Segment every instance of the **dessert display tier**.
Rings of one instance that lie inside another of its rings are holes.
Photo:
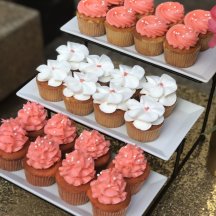
[[[3,178],[13,183],[26,190],[39,197],[72,214],[79,216],[92,216],[92,210],[90,202],[84,205],[74,206],[68,204],[62,200],[60,198],[58,194],[57,184],[47,187],[36,187],[29,184],[25,179],[25,175],[23,170],[14,172],[8,172],[1,169],[0,176]],[[127,211],[127,215],[139,216],[143,214],[159,191],[161,190],[167,179],[166,177],[153,171],[152,170],[149,176],[141,190],[137,194],[132,197],[131,203]]]
[[[37,102],[47,108],[56,112],[62,113],[68,116],[75,121],[90,127],[110,136],[126,143],[132,143],[137,145],[147,152],[164,160],[168,160],[175,151],[181,142],[193,125],[197,120],[200,116],[204,110],[204,108],[200,106],[179,98],[175,109],[171,116],[166,119],[161,131],[161,134],[159,138],[152,142],[148,142],[144,143],[136,141],[128,137],[125,125],[118,128],[106,128],[96,123],[95,118],[93,113],[89,115],[84,117],[71,114],[65,108],[64,102],[51,102],[43,100],[39,95],[38,89],[37,87],[35,78],[32,80],[16,93],[18,94],[16,95],[27,100]]]
[[[193,66],[186,68],[179,68],[166,64],[163,54],[158,56],[152,57],[148,57],[138,53],[137,52],[134,47],[135,46],[125,47],[120,47],[110,44],[107,40],[105,35],[100,37],[92,37],[85,35],[81,34],[78,27],[77,18],[75,17],[72,19],[63,26],[61,28],[62,31],[66,32],[79,37],[96,43],[115,50],[128,55],[153,64],[161,67],[166,68],[172,71],[205,83],[206,83],[212,78],[216,71],[215,70],[215,61],[213,57],[212,59],[212,56],[216,56],[216,48],[205,51],[200,53],[196,62]]]

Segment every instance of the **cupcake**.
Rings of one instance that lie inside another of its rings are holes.
[[[92,205],[93,212],[93,216],[125,216],[129,205],[131,200],[131,196],[130,192],[126,186],[126,183],[122,175],[115,169],[110,168],[102,171],[96,180],[92,181],[90,185],[91,186],[87,193],[87,194]]]
[[[126,125],[127,133],[129,137],[135,140],[142,142],[147,142],[152,141],[158,138],[160,134],[160,130],[161,130],[164,119],[163,115],[165,111],[165,108],[159,103],[155,101],[151,98],[148,96],[141,96],[140,101],[138,101],[134,99],[129,100],[127,103],[128,111],[126,111],[124,116]]]
[[[49,186],[55,183],[55,175],[60,165],[61,153],[59,149],[59,145],[56,144],[50,140],[46,136],[44,137],[40,137],[39,135],[35,141],[30,144],[27,155],[26,154],[26,159],[24,159],[24,169],[26,178],[29,183],[35,186],[37,186],[44,187]]]
[[[126,101],[133,95],[133,91],[129,88],[115,87],[111,85],[110,87],[106,86],[99,86],[97,87],[97,91],[93,96],[94,101],[93,102],[95,118],[97,123],[105,127],[112,128],[120,127],[120,126],[124,124],[124,114],[127,109],[126,105]]]
[[[108,164],[111,154],[110,149],[109,151],[110,143],[108,140],[105,140],[105,137],[97,131],[95,130],[90,131],[84,130],[76,140],[75,143],[75,149],[81,152],[82,152],[88,156],[93,158],[94,160],[95,166],[98,170],[104,167]]]
[[[194,10],[185,15],[184,22],[186,26],[190,27],[196,32],[199,34],[200,43],[201,47],[200,51],[204,51],[208,49],[208,44],[211,39],[213,35],[213,33],[209,31],[208,23],[211,18],[211,16],[210,11],[200,10]]]
[[[46,125],[44,129],[45,134],[48,135],[49,139],[50,139],[59,146],[60,149],[62,153],[62,158],[63,156],[63,159],[65,154],[70,152],[73,150],[74,146],[75,139],[77,134],[76,133],[76,127],[74,122],[66,116],[62,114],[59,113],[52,116],[51,119],[48,120]]]
[[[106,1],[104,0],[82,0],[78,3],[77,10],[77,14],[78,26],[81,33],[90,36],[97,37],[105,34],[105,30],[104,23],[107,11],[108,11],[108,6]]]
[[[165,118],[169,116],[171,114],[175,107],[177,99],[176,93],[177,89],[177,85],[175,80],[170,76],[165,74],[164,73],[161,77],[157,76],[146,76],[147,81],[148,82],[144,83],[143,88],[140,93],[151,97],[156,101],[163,105],[165,107],[165,111],[164,116]]]
[[[43,136],[44,134],[44,127],[47,121],[47,112],[42,105],[39,104],[34,102],[28,102],[22,106],[24,107],[18,111],[17,115],[17,119],[22,126],[27,132],[27,134],[30,140],[33,141],[35,140],[37,136]]]
[[[135,29],[136,20],[136,16],[134,11],[131,9],[122,6],[118,7],[115,7],[108,11],[106,18],[105,24],[107,40],[112,44],[122,47],[126,47],[130,46],[134,44],[133,34],[133,30]]]
[[[55,102],[63,100],[63,93],[62,95],[63,87],[63,82],[68,75],[69,75],[71,67],[69,63],[65,61],[61,61],[61,62],[53,60],[48,60],[46,65],[40,65],[36,70],[40,72],[37,76],[36,79],[37,84],[39,91],[40,96],[45,100]]]
[[[167,31],[168,26],[167,25],[162,19],[156,16],[152,15],[148,16],[145,16],[138,21],[136,25],[136,30],[135,28],[134,35],[135,47],[136,51],[144,55],[149,56],[155,56],[159,55],[164,52],[163,51],[163,43],[165,39],[165,35]]]
[[[125,0],[124,5],[125,7],[130,8],[135,11],[138,19],[142,18],[141,17],[153,14],[154,10],[154,0]]]
[[[110,9],[117,6],[123,6],[124,4],[124,0],[106,0],[108,4],[108,8]]]
[[[67,61],[71,66],[71,70],[74,71],[79,71],[79,67],[80,63],[85,61],[87,56],[89,55],[89,51],[87,47],[85,45],[77,43],[71,42],[67,42],[67,45],[63,45],[59,46],[56,50],[59,54],[57,57],[57,60],[60,61]]]
[[[22,127],[17,120],[11,118],[7,120],[2,120],[2,123],[0,127],[0,169],[6,170],[9,171],[15,171],[19,170],[23,168],[23,160],[26,154],[28,149],[29,143],[28,137],[26,136],[26,132]]]
[[[112,166],[118,171],[122,174],[131,192],[131,195],[135,194],[140,191],[140,190],[148,177],[150,173],[150,167],[145,157],[144,152],[142,149],[136,146],[131,144],[127,144],[127,145],[121,148],[116,156],[112,162]]]
[[[164,55],[166,63],[170,64],[170,65],[178,67],[185,68],[192,66],[196,61],[201,47],[198,41],[198,37],[197,33],[193,31],[194,30],[182,24],[177,24],[169,29],[166,35],[166,39],[164,43]]]
[[[91,157],[87,157],[82,153],[76,150],[67,155],[66,157],[67,158],[62,161],[62,165],[61,168],[60,166],[56,175],[56,180],[60,197],[66,202],[72,205],[80,205],[85,204],[89,200],[86,194],[87,190],[90,188],[90,184],[91,180],[95,177],[94,162],[94,161]]]
[[[110,82],[113,86],[129,88],[133,91],[134,94],[133,95],[134,98],[138,98],[140,90],[142,89],[143,85],[146,81],[144,76],[145,74],[145,70],[141,67],[138,65],[136,65],[132,67],[125,65],[120,64],[119,67],[119,69],[116,69],[112,74],[112,78]]]
[[[96,55],[89,55],[87,58],[87,63],[81,63],[79,68],[80,70],[81,71],[87,74],[92,74],[98,77],[98,82],[99,80],[100,85],[109,85],[110,79],[111,79],[111,75],[114,69],[114,65],[112,61],[108,56],[103,54],[103,55],[100,56]]]
[[[165,2],[160,4],[156,7],[155,14],[156,16],[160,18],[170,27],[176,24],[183,23],[184,15],[184,6],[178,2]]]
[[[65,107],[66,105],[66,110],[76,115],[83,116],[90,114],[93,110],[93,101],[92,96],[96,91],[96,83],[98,79],[96,75],[90,74],[86,74],[74,72],[74,75],[66,78],[65,83],[65,87],[63,91],[64,101]]]

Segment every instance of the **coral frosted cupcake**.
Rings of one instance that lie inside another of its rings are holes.
[[[45,136],[46,137],[38,137],[35,141],[30,144],[26,158],[24,161],[24,165],[25,174],[27,181],[31,184],[35,186],[39,186],[43,187],[51,185],[55,183],[55,175],[60,165],[60,163],[61,153],[59,149],[59,145],[56,144],[50,140]]]
[[[90,188],[90,184],[91,180],[95,177],[94,162],[94,161],[91,157],[87,157],[82,153],[76,150],[66,156],[66,157],[67,158],[62,161],[62,165],[59,169],[56,175],[56,180],[60,197],[66,202],[73,205],[78,205],[85,204],[89,200],[86,194],[87,190]]]
[[[47,121],[47,112],[42,105],[39,104],[34,102],[28,102],[22,106],[24,107],[18,111],[17,115],[17,119],[25,130],[27,131],[27,134],[31,141],[36,139],[37,136],[42,136],[44,133],[44,127]]]
[[[91,186],[87,193],[88,196],[92,205],[93,213],[94,216],[99,216],[103,215],[110,216],[125,216],[129,205],[131,200],[131,196],[130,192],[126,186],[126,183],[122,175],[115,169],[110,168],[110,169],[103,170],[100,174],[97,179],[91,182]]]
[[[63,82],[68,75],[69,75],[71,67],[69,63],[65,61],[61,61],[61,62],[53,60],[48,60],[46,65],[40,65],[36,70],[40,72],[37,76],[36,79],[37,84],[39,91],[40,96],[45,100],[51,101],[54,102],[63,100],[63,93],[62,95],[63,87]]]
[[[79,68],[80,70],[81,71],[87,74],[91,74],[98,77],[98,80],[101,85],[108,85],[110,81],[111,77],[111,75],[114,69],[114,65],[112,61],[108,56],[103,54],[103,55],[100,56],[96,55],[91,55],[87,57],[87,63],[81,63]]]
[[[79,29],[81,33],[86,35],[91,36],[97,37],[105,34],[105,30],[104,23],[107,11],[108,11],[108,5],[106,1],[104,0],[82,0],[78,3],[77,10],[77,16]]]
[[[108,11],[105,22],[106,34],[108,42],[121,47],[126,47],[130,46],[134,44],[133,33],[134,28],[135,30],[136,19],[136,15],[134,11],[132,9],[124,7],[125,6],[121,6],[119,7],[115,7]]]
[[[108,4],[108,8],[110,9],[117,6],[123,6],[124,2],[124,0],[106,0]]]
[[[164,73],[161,77],[157,76],[146,76],[147,81],[148,82],[144,83],[143,88],[140,93],[151,97],[155,100],[160,103],[165,107],[165,111],[164,116],[165,118],[169,116],[171,114],[175,107],[177,99],[176,93],[177,89],[177,85],[175,80],[170,76],[165,74]]]
[[[79,71],[79,67],[80,63],[86,61],[86,57],[89,55],[89,51],[88,49],[85,45],[78,43],[71,42],[67,42],[67,45],[63,45],[59,46],[56,50],[59,54],[57,57],[57,60],[60,61],[65,61],[69,62],[71,66],[71,70],[74,71]]]
[[[170,27],[176,24],[183,23],[184,15],[184,6],[178,2],[165,2],[160,4],[156,7],[155,14],[156,16],[162,19],[165,23],[169,25],[169,27]]]
[[[96,130],[90,131],[84,130],[76,140],[75,143],[75,149],[80,151],[81,152],[82,152],[88,156],[92,157],[94,160],[96,169],[105,167],[108,163],[111,155],[111,153],[109,149],[110,145],[110,142],[107,140],[105,140],[105,137],[97,131]]]
[[[45,134],[49,136],[49,140],[50,139],[57,144],[58,144],[64,158],[65,153],[68,153],[72,151],[74,147],[74,142],[77,135],[76,132],[76,127],[74,122],[66,116],[62,114],[54,114],[48,121],[44,129]]]
[[[65,81],[65,87],[63,91],[64,99],[64,103],[66,107],[67,111],[68,111],[76,115],[83,116],[90,114],[93,110],[93,101],[92,96],[96,91],[96,83],[98,79],[96,75],[90,74],[86,74],[74,72],[74,73],[73,77],[68,77]]]
[[[115,87],[111,85],[110,87],[106,86],[98,86],[97,88],[97,92],[93,95],[94,103],[93,102],[94,108],[94,112],[97,123],[109,128],[114,128],[119,127],[124,124],[124,114],[127,109],[126,102],[133,94],[133,92],[130,88]]]
[[[163,43],[165,39],[165,35],[167,31],[168,27],[166,23],[160,18],[156,16],[152,15],[148,16],[145,16],[138,21],[136,25],[136,29],[134,32],[135,49],[140,53],[144,55],[151,56],[155,56],[159,55],[164,52],[163,51]]]
[[[129,100],[127,103],[128,111],[126,111],[124,116],[126,125],[127,133],[129,137],[135,140],[142,142],[147,142],[152,141],[158,138],[164,121],[164,119],[163,115],[165,111],[165,108],[159,103],[155,101],[151,98],[148,96],[141,96],[140,101],[140,102],[134,99]]]
[[[192,66],[196,61],[201,47],[198,40],[198,34],[192,29],[182,24],[177,24],[169,29],[166,35],[166,39],[164,43],[164,53],[165,61],[169,64],[177,67],[186,68]]]
[[[127,145],[121,148],[116,156],[112,162],[112,166],[123,175],[130,190],[132,195],[140,191],[141,188],[145,182],[145,181],[148,177],[150,173],[150,167],[145,157],[144,152],[142,149],[134,145],[128,144]]]
[[[140,17],[145,16],[153,14],[154,10],[154,0],[125,0],[124,5],[125,7],[133,9],[136,13],[138,18],[142,18]]]
[[[213,33],[209,31],[208,23],[211,18],[211,16],[210,11],[200,10],[194,10],[185,15],[184,21],[185,25],[191,27],[193,30],[199,34],[200,43],[201,47],[201,51],[204,51],[208,49],[208,44],[211,39],[213,35]]]
[[[6,170],[9,171],[15,171],[19,170],[23,168],[23,160],[26,154],[28,149],[29,143],[28,137],[26,136],[26,132],[22,127],[17,120],[10,118],[12,119],[4,120],[3,119],[2,124],[0,127],[0,169]]]

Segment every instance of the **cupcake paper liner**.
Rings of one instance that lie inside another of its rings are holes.
[[[23,169],[23,159],[11,160],[7,160],[3,158],[0,157],[0,169],[2,169],[8,171],[17,171]]]
[[[208,49],[209,49],[209,45],[208,44],[211,39],[213,35],[213,33],[209,31],[205,34],[200,34],[199,36],[199,40],[201,47],[200,51],[204,51]]]
[[[164,117],[165,118],[169,117],[173,111],[176,105],[176,103],[171,106],[165,106],[165,110]]]
[[[112,212],[104,211],[98,208],[93,205],[92,209],[93,211],[93,215],[96,216],[125,216],[127,211],[128,207],[123,209],[116,212]]]
[[[35,141],[35,139],[39,136],[43,136],[44,134],[44,126],[42,129],[35,131],[27,131],[27,136],[28,136],[30,141]]]

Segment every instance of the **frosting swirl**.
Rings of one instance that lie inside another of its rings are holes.
[[[140,98],[140,102],[134,99],[132,99],[128,100],[127,104],[128,108],[128,112],[127,110],[124,115],[125,121],[132,122],[135,127],[140,130],[145,131],[151,128],[152,125],[159,125],[163,123],[164,119],[163,115],[165,111],[165,108],[159,103],[155,101],[151,98],[148,96],[143,96]]]
[[[115,7],[108,11],[106,18],[106,20],[109,24],[118,28],[126,28],[134,26],[136,22],[136,18],[135,13],[132,9],[124,7],[125,6],[121,6],[119,7]]]
[[[10,153],[19,151],[24,145],[27,141],[28,139],[26,136],[26,132],[19,123],[16,119],[13,119],[11,118],[7,120],[2,120],[2,124],[0,127],[0,150],[1,150],[7,153]]]
[[[184,21],[185,25],[186,25],[190,27],[198,33],[205,34],[207,33],[208,29],[208,22],[211,18],[211,15],[209,11],[201,10],[194,10],[190,12],[185,16]]]
[[[148,16],[145,16],[143,17],[137,22],[136,27],[136,31],[143,36],[146,36],[150,38],[154,38],[162,36],[164,36],[166,32],[168,27],[166,23],[163,20],[156,16],[152,15]]]
[[[156,8],[155,15],[159,17],[164,20],[167,24],[174,24],[182,20],[184,16],[184,6],[181,4],[177,2],[166,2],[159,4]]]
[[[166,38],[169,44],[175,48],[182,49],[188,49],[191,47],[195,46],[198,40],[198,34],[192,29],[182,24],[178,24],[173,26],[167,31]]]
[[[81,0],[78,4],[77,8],[78,12],[87,16],[92,17],[105,17],[108,10],[108,5],[106,1],[104,0]]]
[[[52,166],[57,162],[59,161],[61,157],[61,153],[59,149],[59,145],[53,142],[45,136],[46,137],[42,137],[38,136],[36,140],[30,144],[27,154],[27,163],[30,167],[31,166],[36,169],[46,169]]]
[[[97,131],[95,130],[91,131],[84,130],[79,137],[79,138],[76,139],[75,145],[75,149],[86,154],[94,159],[96,159],[106,154],[109,150],[110,142],[105,140],[104,136]]]
[[[46,135],[49,135],[49,138],[57,144],[67,144],[73,142],[76,136],[76,128],[74,122],[64,115],[59,113],[52,116],[51,119],[48,120],[46,126],[44,127],[44,131]]]
[[[68,184],[70,184],[74,186],[79,186],[87,183],[94,178],[95,174],[94,165],[94,160],[90,157],[85,156],[83,153],[76,150],[74,150],[74,151],[66,155],[66,159],[63,160],[62,165],[63,166],[59,167],[59,172],[60,174]]]
[[[46,122],[47,112],[42,105],[39,104],[34,102],[28,102],[22,106],[24,107],[18,111],[18,115],[17,119],[25,130],[30,131],[36,131],[41,129],[45,126]]]
[[[123,177],[131,178],[135,178],[143,174],[145,170],[147,165],[147,161],[144,155],[144,151],[140,148],[136,146],[131,144],[127,144],[127,145],[121,148],[113,161],[114,164],[116,169],[121,173],[122,173]]]
[[[156,76],[146,76],[147,81],[148,82],[144,83],[143,88],[140,93],[151,97],[160,103],[165,106],[171,106],[174,104],[175,104],[177,98],[176,94],[177,86],[176,82],[171,76],[164,74],[160,77]]]
[[[127,193],[125,190],[126,188],[126,183],[122,175],[115,169],[111,168],[109,169],[103,170],[98,177],[97,180],[92,181],[90,184],[93,198],[97,198],[100,203],[105,204],[116,204],[122,202],[126,199]]]
[[[124,4],[124,0],[107,0],[108,5],[123,5]]]
[[[133,9],[136,13],[142,14],[146,15],[144,14],[150,13],[154,11],[154,0],[125,0],[124,5],[125,7]]]

